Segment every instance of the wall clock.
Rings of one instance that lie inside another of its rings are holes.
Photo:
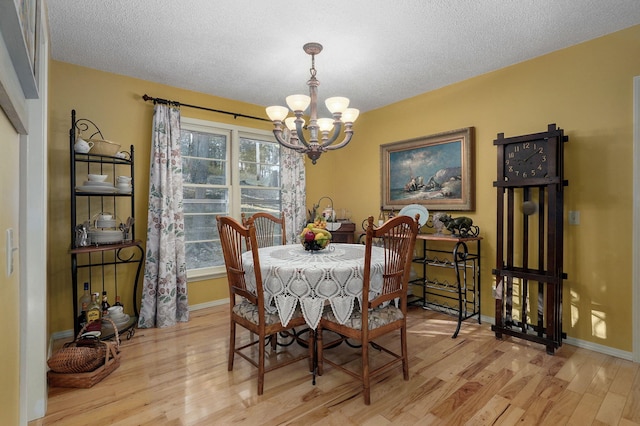
[[[563,281],[566,277],[563,271],[563,201],[564,187],[568,184],[564,179],[564,143],[569,140],[555,124],[550,124],[545,132],[505,138],[503,133],[498,134],[494,144],[498,147],[497,180],[494,185],[497,189],[497,243],[496,268],[492,271],[496,277],[495,325],[491,327],[498,339],[504,334],[544,344],[547,352],[551,354],[562,345],[562,338],[566,337],[562,330],[562,293]]]
[[[505,180],[532,179],[548,176],[548,144],[546,139],[537,140],[518,143],[507,144],[504,148],[505,152]]]

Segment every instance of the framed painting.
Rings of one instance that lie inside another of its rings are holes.
[[[474,171],[473,167],[474,137],[473,127],[460,129],[403,141],[380,145],[381,171],[381,198],[384,209],[399,209],[410,204],[421,204],[429,210],[452,210],[469,211],[474,209]]]

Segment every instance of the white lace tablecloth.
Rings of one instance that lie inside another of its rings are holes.
[[[325,249],[317,252],[305,251],[301,244],[259,248],[259,253],[265,300],[265,309],[271,313],[278,313],[282,322],[285,326],[291,318],[297,306],[299,306],[308,325],[313,329],[317,328],[326,300],[330,303],[333,313],[342,324],[351,316],[356,298],[361,308],[365,246],[360,244],[332,244]],[[378,295],[382,287],[382,278],[384,263],[384,249],[373,246],[370,291],[369,299]],[[249,288],[255,291],[256,286],[251,252],[245,252],[242,256]]]

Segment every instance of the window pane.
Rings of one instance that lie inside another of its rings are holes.
[[[240,138],[240,156],[239,173],[241,185],[251,186],[272,187],[280,187],[279,173],[280,169],[280,146],[276,143],[257,139],[245,138]]]
[[[280,190],[278,189],[265,189],[243,188],[241,191],[241,195],[242,211],[251,214],[258,212],[265,212],[279,216],[279,212],[281,211]]]
[[[217,241],[201,242],[187,242],[185,246],[187,269],[191,270],[194,269],[206,268],[224,265],[224,260],[220,243]]]
[[[220,188],[203,186],[189,186],[185,185],[183,188],[183,207],[185,214],[194,213],[224,213],[228,211],[228,189],[224,188]]]
[[[215,184],[222,185],[226,184],[226,162],[217,160],[200,159],[184,157],[182,162],[183,166],[183,179],[184,183],[204,184]]]
[[[182,129],[180,141],[181,147],[181,155],[184,157],[196,157],[222,159],[226,159],[227,140],[227,136],[223,134],[206,133]]]
[[[216,215],[210,214],[212,215],[185,215],[184,222],[185,220],[185,236],[187,241],[194,241],[192,242],[219,239],[216,219]]]
[[[222,185],[226,184],[226,175],[227,135],[182,130],[180,140],[183,163],[183,179],[185,183],[208,184],[218,184]]]

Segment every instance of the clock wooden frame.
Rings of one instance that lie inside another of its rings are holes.
[[[521,338],[545,345],[547,353],[551,354],[562,345],[562,339],[567,336],[562,332],[562,304],[563,282],[566,276],[563,271],[563,209],[564,187],[569,184],[564,179],[564,143],[569,140],[555,124],[550,124],[545,132],[505,138],[503,133],[498,134],[494,143],[497,147],[497,181],[493,183],[497,190],[497,244],[496,267],[493,271],[496,282],[495,325],[491,327],[498,339],[504,334]]]

